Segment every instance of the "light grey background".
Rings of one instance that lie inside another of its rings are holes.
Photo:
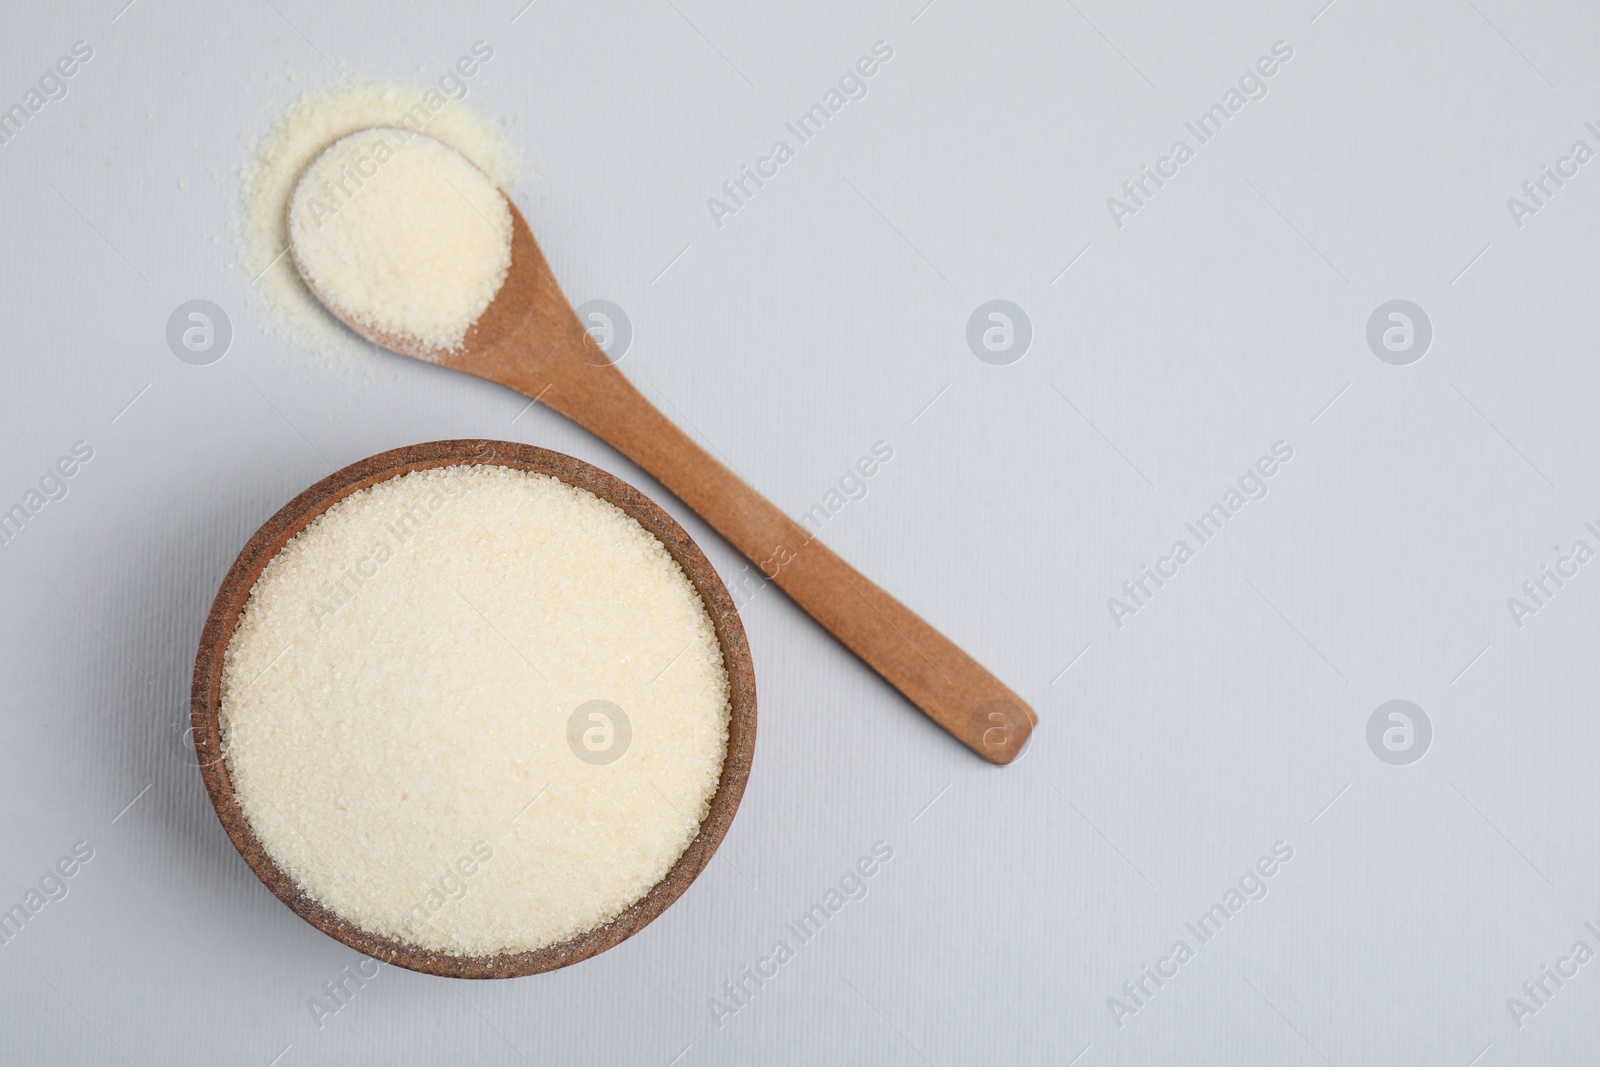
[[[1589,1062],[1600,1039],[1600,962],[1590,961],[1518,1028],[1506,1002],[1600,923],[1595,645],[1600,635],[1600,563],[1590,563],[1519,629],[1505,603],[1600,517],[1594,280],[1600,161],[1589,163],[1519,229],[1505,202],[1600,121],[1600,8],[1575,2],[936,2],[751,4],[699,0],[411,5],[114,1],[5,15],[0,41],[0,106],[10,106],[78,39],[95,57],[0,153],[4,338],[0,506],[10,506],[80,438],[95,456],[0,554],[0,906],[15,903],[80,839],[95,856],[0,954],[0,1062],[597,1063],[1543,1064]],[[895,457],[825,528],[826,541],[995,670],[1039,711],[1034,745],[1011,769],[990,769],[934,727],[773,589],[745,609],[762,696],[757,764],[722,857],[660,921],[606,955],[556,973],[500,983],[457,982],[386,969],[319,1029],[308,1003],[357,956],[293,916],[252,877],[221,832],[180,736],[200,622],[224,570],[258,523],[331,469],[389,447],[445,437],[514,438],[577,455],[638,484],[676,514],[730,581],[743,561],[632,464],[553,414],[488,384],[380,353],[341,366],[270,336],[228,234],[248,144],[298,92],[345,74],[433,79],[480,38],[496,49],[469,102],[508,126],[534,169],[515,194],[572,300],[609,299],[628,310],[636,336],[622,369],[792,515],[813,505],[880,439]],[[720,229],[705,204],[881,38],[895,53],[857,100]],[[1280,40],[1294,57],[1145,207],[1116,227],[1105,203]],[[1106,604],[1278,440],[1295,452],[1253,501],[1119,629]],[[718,1024],[710,1003],[880,839],[895,858],[743,1008]],[[1033,347],[1009,367],[980,362],[965,345],[967,315],[991,298],[1015,301],[1032,319]],[[164,343],[168,313],[199,297],[229,311],[233,348],[211,367],[181,363]],[[1432,719],[1432,748],[1409,767],[1383,763],[1366,746],[1367,717],[1389,699],[1413,700]],[[1367,316],[1391,298],[1425,308],[1435,339],[1419,363],[1389,366],[1367,348]],[[1294,855],[1208,945],[1185,930],[1280,840]],[[1107,1003],[1182,937],[1196,955],[1120,1027]]]

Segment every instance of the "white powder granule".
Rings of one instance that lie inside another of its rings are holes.
[[[335,142],[307,168],[290,201],[290,231],[295,259],[317,295],[342,316],[386,334],[413,340],[432,350],[454,350],[500,288],[511,261],[511,217],[508,202],[485,174],[459,153],[435,139],[391,126],[357,132]]]
[[[501,189],[511,190],[523,171],[518,149],[492,124],[432,87],[421,85],[339,81],[297,99],[254,146],[243,176],[242,209],[237,225],[243,267],[268,308],[279,332],[320,353],[358,356],[370,347],[330,314],[306,288],[288,252],[288,207],[292,192],[307,167],[325,149],[347,135],[370,127],[395,127],[417,130],[459,151]]]
[[[219,712],[226,763],[239,806],[270,857],[310,896],[363,930],[453,955],[487,955],[547,947],[612,920],[659,883],[693,840],[719,784],[730,724],[729,684],[718,640],[703,601],[661,542],[613,504],[548,476],[479,464],[414,471],[354,493],[313,521],[273,557],[252,589],[225,655]]]

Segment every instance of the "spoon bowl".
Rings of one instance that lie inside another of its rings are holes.
[[[558,285],[522,214],[507,198],[511,218],[510,263],[503,283],[454,349],[421,346],[336,307],[325,298],[290,240],[296,264],[312,293],[357,333],[383,348],[497,382],[565,415],[635,462],[694,510],[802,608],[939,725],[980,756],[997,766],[1012,762],[1025,748],[1037,719],[1029,705],[957,645],[839,557],[666,418],[607,360],[595,358],[597,348]],[[303,191],[298,188],[288,210],[294,211]]]

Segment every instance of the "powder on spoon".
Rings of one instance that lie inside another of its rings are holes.
[[[665,876],[695,837],[719,784],[729,729],[729,684],[717,636],[702,599],[660,541],[613,504],[551,477],[487,464],[410,472],[352,494],[315,519],[272,558],[251,591],[224,658],[220,713],[224,754],[237,801],[267,853],[308,895],[363,930],[453,955],[485,955],[546,947],[603,924],[634,904]]]
[[[512,189],[523,170],[518,148],[494,125],[463,104],[422,85],[357,81],[350,85],[341,80],[302,96],[287,108],[255,146],[244,172],[241,211],[237,224],[242,263],[255,291],[262,296],[278,332],[315,351],[356,358],[371,348],[329,313],[305,286],[287,250],[289,238],[288,203],[298,181],[314,159],[337,140],[363,129],[382,126],[412,128],[457,150],[487,175],[497,189]]]
[[[458,152],[429,137],[396,127],[363,130],[336,141],[306,169],[290,201],[290,234],[299,268],[321,299],[342,316],[385,335],[407,339],[434,351],[455,349],[501,287],[511,260],[511,217],[508,202],[487,176]]]

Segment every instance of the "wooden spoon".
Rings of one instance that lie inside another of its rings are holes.
[[[291,241],[295,264],[310,291],[355,332],[383,348],[493,381],[533,398],[578,423],[644,469],[705,520],[808,613],[944,729],[992,764],[1008,764],[1022,751],[1038,718],[1025,702],[958,646],[835,554],[687,436],[631,385],[594,341],[557,284],[522,214],[510,203],[512,261],[502,286],[456,350],[430,349],[411,338],[387,333],[338,308],[321,294]],[[304,190],[297,188],[289,211],[300,201]]]

